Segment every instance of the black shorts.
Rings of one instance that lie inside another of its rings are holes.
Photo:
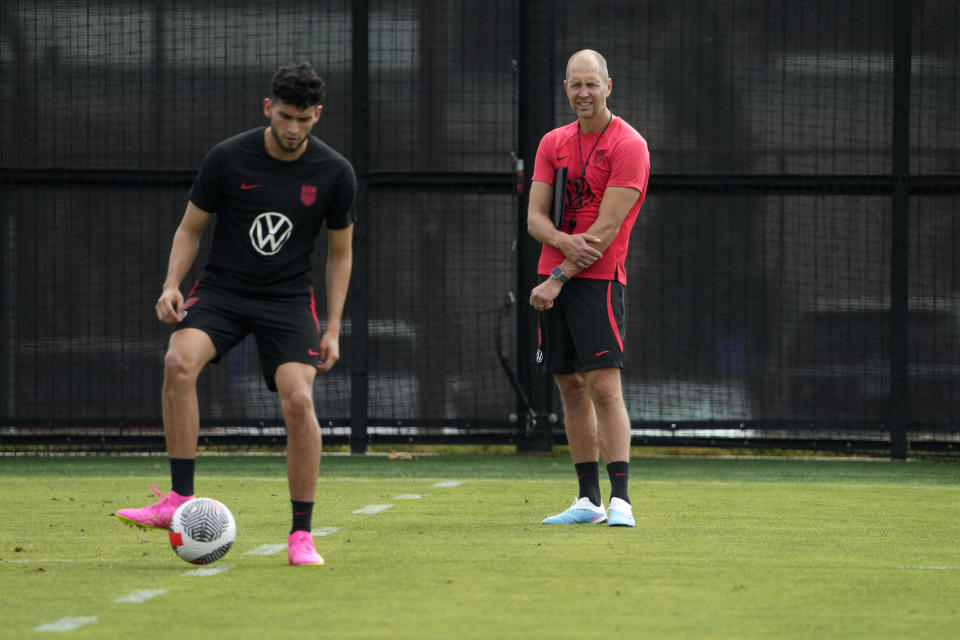
[[[218,353],[211,362],[216,363],[231,349],[251,333],[255,335],[262,372],[267,386],[271,391],[277,391],[274,376],[277,369],[282,363],[295,362],[316,366],[318,362],[319,328],[313,291],[302,294],[275,298],[249,297],[209,285],[197,284],[184,301],[186,314],[174,329],[192,328],[204,331],[211,339]]]
[[[561,374],[586,371],[603,368],[622,368],[625,310],[623,285],[616,281],[584,278],[572,278],[562,288],[552,308],[539,314],[537,361],[542,372],[549,374]]]

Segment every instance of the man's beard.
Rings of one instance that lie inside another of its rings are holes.
[[[286,140],[277,134],[276,130],[272,127],[270,127],[273,137],[274,135],[275,140],[281,148],[286,151],[295,151],[301,147],[306,141],[309,135],[304,135],[299,141],[296,145],[291,148],[287,146]]]

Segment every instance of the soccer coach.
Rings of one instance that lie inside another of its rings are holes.
[[[543,245],[538,267],[541,283],[531,291],[529,304],[540,312],[538,360],[546,373],[553,374],[563,402],[566,432],[579,483],[579,496],[568,510],[544,520],[544,524],[607,523],[611,526],[635,526],[628,490],[630,440],[630,422],[623,399],[620,372],[624,347],[624,293],[629,236],[645,196],[649,175],[649,153],[645,139],[631,126],[610,112],[606,103],[613,85],[603,56],[592,50],[581,50],[569,58],[563,85],[577,120],[547,133],[538,146],[528,208],[528,232]],[[563,216],[558,229],[550,213],[556,171],[565,166],[569,177],[566,187]],[[611,485],[609,515],[603,508],[599,485],[599,457],[602,453]]]

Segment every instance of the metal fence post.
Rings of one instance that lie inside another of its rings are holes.
[[[554,96],[559,87],[553,52],[553,7],[549,2],[538,1],[520,2],[520,58],[518,66],[518,158],[524,161],[525,172],[524,179],[527,186],[533,171],[536,151],[541,137],[553,126]],[[540,245],[526,232],[526,196],[518,199],[517,242],[517,369],[521,385],[527,390],[537,421],[533,429],[527,429],[518,441],[518,451],[533,452],[552,452],[552,423],[546,419],[552,412],[553,396],[553,381],[538,372],[535,361],[537,316],[526,302],[530,291],[537,283],[536,269],[539,258]]]
[[[907,425],[910,418],[908,359],[909,321],[908,316],[909,294],[910,130],[910,113],[912,5],[911,0],[895,0],[893,7],[893,56],[894,64],[893,87],[891,253],[890,268],[889,362],[890,396],[890,454],[893,459],[904,459],[907,455]]]
[[[352,3],[352,78],[353,82],[351,160],[357,176],[358,186],[355,206],[357,215],[353,238],[353,267],[350,291],[351,353],[350,449],[352,454],[366,454],[368,439],[368,393],[369,389],[367,336],[368,320],[368,284],[369,260],[366,225],[368,209],[369,139],[369,58],[368,38],[369,10],[367,0],[358,0]]]

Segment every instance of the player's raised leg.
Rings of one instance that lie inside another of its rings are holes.
[[[163,423],[171,474],[171,490],[168,495],[150,487],[161,499],[148,507],[117,510],[117,517],[123,522],[146,528],[168,529],[175,508],[195,496],[193,485],[199,422],[199,414],[196,387],[197,378],[205,365],[216,356],[216,349],[212,341],[206,333],[196,329],[186,328],[173,332],[164,361],[164,380],[162,392]]]
[[[313,402],[312,390],[316,372],[315,367],[300,363],[286,363],[277,368],[275,380],[281,403],[281,409],[287,432],[287,468],[289,489],[293,514],[293,520],[288,542],[288,562],[292,565],[319,565],[324,563],[323,558],[316,552],[311,533],[311,522],[322,448],[322,437]]]

